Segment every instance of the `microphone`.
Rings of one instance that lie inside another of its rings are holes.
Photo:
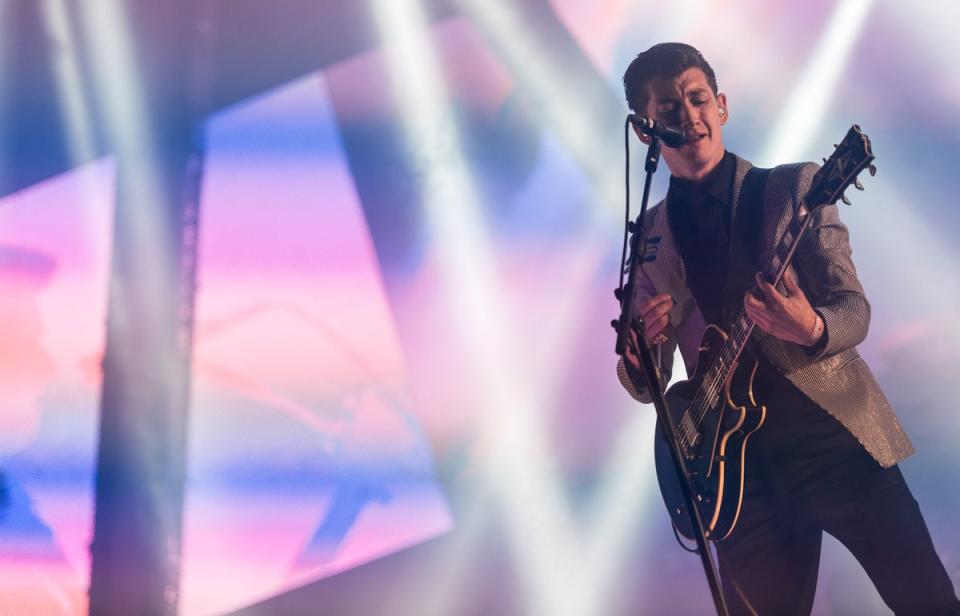
[[[678,128],[670,127],[649,118],[635,114],[630,114],[626,117],[632,124],[640,129],[644,134],[661,139],[664,145],[673,148],[678,148],[684,145],[687,141],[687,137],[684,131]]]

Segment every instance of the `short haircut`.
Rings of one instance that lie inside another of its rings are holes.
[[[628,106],[636,113],[645,114],[648,101],[648,83],[653,80],[674,78],[690,68],[698,68],[703,71],[714,94],[719,94],[715,73],[700,51],[688,44],[672,42],[658,44],[639,54],[629,65],[623,76],[624,90]]]

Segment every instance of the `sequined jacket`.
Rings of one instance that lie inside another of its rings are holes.
[[[767,359],[807,396],[841,422],[857,439],[879,464],[888,468],[910,455],[914,451],[892,408],[856,347],[867,335],[870,317],[870,308],[853,265],[846,226],[840,221],[836,205],[814,209],[812,224],[798,246],[792,265],[800,285],[811,304],[824,320],[827,339],[813,356],[799,345],[778,339],[756,328],[753,334],[760,349]],[[667,292],[674,300],[661,355],[663,379],[669,381],[675,349],[679,346],[688,374],[693,374],[705,322],[693,296],[685,284],[685,267],[668,223],[666,203],[662,201],[649,210],[647,216],[647,234],[661,238],[654,260],[637,269],[633,277],[637,287],[632,310],[649,297]],[[770,173],[764,195],[760,247],[760,262],[767,262],[787,226],[799,198],[806,193],[818,166],[812,163],[778,166]],[[633,397],[643,402],[651,401],[646,388],[631,381],[621,359],[617,369],[620,380]],[[737,156],[731,207],[736,208],[744,178],[752,165]]]

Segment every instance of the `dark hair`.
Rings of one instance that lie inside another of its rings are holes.
[[[644,114],[648,101],[648,92],[647,85],[651,80],[676,77],[690,68],[698,68],[703,71],[712,90],[717,96],[718,88],[715,73],[700,51],[690,45],[682,43],[660,43],[641,53],[631,62],[624,74],[623,81],[627,104],[633,112]]]

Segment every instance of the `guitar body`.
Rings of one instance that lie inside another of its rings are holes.
[[[677,383],[665,393],[669,413],[678,429],[684,434],[686,445],[683,449],[695,496],[710,539],[719,541],[729,536],[738,521],[743,497],[745,456],[750,435],[762,426],[766,412],[765,406],[757,406],[752,394],[752,383],[756,368],[755,360],[732,368],[716,403],[708,406],[699,422],[690,422],[691,409],[704,378],[705,368],[709,366],[728,336],[719,328],[711,325],[704,332],[695,373],[689,380]],[[690,539],[695,538],[692,522],[687,511],[679,480],[663,430],[658,422],[655,438],[655,464],[660,490],[672,521],[679,533]]]

